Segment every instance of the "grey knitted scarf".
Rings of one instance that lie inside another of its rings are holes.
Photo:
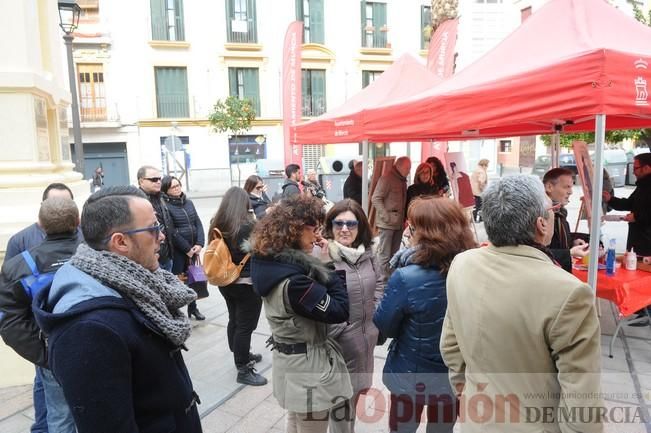
[[[75,254],[70,261],[71,265],[132,300],[145,316],[150,319],[169,340],[176,345],[182,345],[190,335],[191,329],[189,318],[179,309],[195,300],[197,296],[195,292],[179,280],[175,275],[160,268],[152,272],[126,257],[107,251],[97,251],[84,244],[80,244]]]

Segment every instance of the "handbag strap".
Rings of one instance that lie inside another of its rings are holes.
[[[249,259],[251,254],[249,253],[247,253],[238,266],[243,267]]]

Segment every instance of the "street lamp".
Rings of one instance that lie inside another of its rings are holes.
[[[73,47],[72,43],[74,38],[73,33],[78,27],[81,10],[80,6],[73,0],[60,0],[58,4],[60,22],[60,26],[64,33],[63,38],[65,42],[67,52],[68,70],[70,88],[72,99],[72,106],[71,106],[73,126],[75,161],[77,171],[84,175],[84,158],[80,124],[78,101],[74,62],[73,61]],[[66,142],[61,145],[68,145]]]

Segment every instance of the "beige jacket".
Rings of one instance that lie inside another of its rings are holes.
[[[487,174],[486,170],[479,165],[473,172],[470,179],[471,183],[472,192],[474,196],[481,196],[481,195],[486,187],[488,178],[487,179]]]
[[[407,190],[406,179],[393,167],[389,172],[380,177],[371,199],[372,203],[375,208],[377,213],[376,226],[383,229],[402,230],[405,221],[406,191]]]
[[[458,390],[464,386],[461,400],[467,402],[460,421],[462,433],[523,432],[601,432],[603,428],[596,415],[598,408],[603,405],[600,395],[600,327],[595,308],[595,300],[591,288],[556,265],[542,252],[529,246],[499,247],[490,246],[464,252],[456,257],[451,266],[447,279],[448,306],[440,344],[442,356],[450,371],[451,384]],[[483,420],[480,399],[489,401],[489,417]],[[581,421],[580,410],[585,412],[588,422]],[[556,418],[543,416],[544,410]],[[564,411],[564,419],[559,419],[559,413]],[[499,422],[502,416],[507,422]]]

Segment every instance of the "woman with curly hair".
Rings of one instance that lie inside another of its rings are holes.
[[[452,432],[456,416],[454,394],[450,388],[447,371],[438,346],[447,305],[446,288],[446,276],[451,263],[457,254],[476,246],[467,217],[458,203],[444,198],[416,198],[408,210],[409,228],[412,233],[411,248],[399,252],[392,260],[393,267],[397,268],[390,278],[383,298],[374,316],[374,323],[383,335],[392,338],[383,372],[383,381],[391,393],[389,420],[390,432],[416,432],[423,409],[431,395],[436,397],[437,405],[427,409],[428,421],[427,431]]]
[[[321,200],[305,195],[298,195],[286,199],[255,226],[252,239],[251,275],[254,289],[262,296],[272,335],[268,342],[273,346],[273,392],[281,407],[287,410],[287,432],[327,432],[329,416],[336,416],[341,423],[346,423],[344,410],[353,392],[345,361],[336,343],[328,336],[327,325],[345,322],[349,316],[348,296],[342,277],[311,255],[314,244],[321,242],[320,231],[323,219],[323,206]]]

